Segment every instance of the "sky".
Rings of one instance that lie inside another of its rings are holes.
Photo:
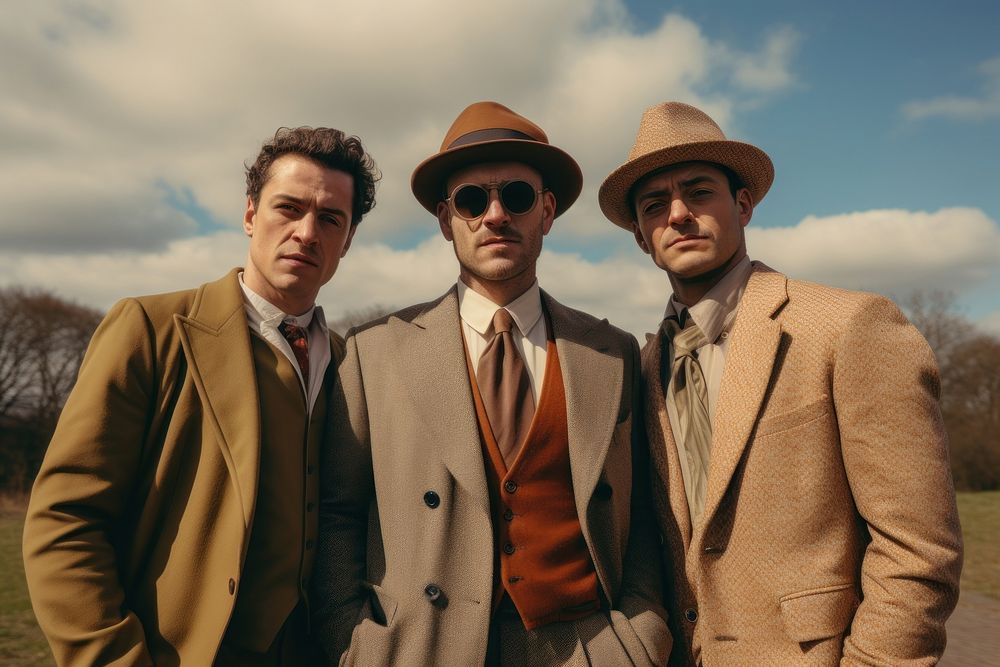
[[[362,222],[348,256],[318,298],[331,320],[372,306],[401,307],[441,295],[457,278],[457,264],[434,219],[411,197],[411,169],[436,150],[457,113],[473,101],[495,99],[536,122],[584,169],[584,190],[578,202],[556,221],[539,262],[539,281],[556,299],[608,319],[637,335],[656,329],[670,292],[668,281],[628,233],[605,220],[597,204],[597,187],[628,155],[644,108],[669,99],[691,103],[710,113],[730,138],[751,142],[770,154],[777,172],[771,191],[755,209],[747,234],[750,256],[794,277],[906,299],[917,289],[953,292],[961,314],[1000,336],[1000,100],[1000,4],[991,1],[810,3],[791,1],[510,0],[502,4],[454,0],[412,0],[408,3],[232,0],[155,3],[38,0],[7,7],[0,36],[0,284],[40,288],[103,310],[124,296],[185,289],[215,278],[246,260],[247,240],[240,229],[245,199],[244,167],[279,126],[332,126],[360,136],[382,170],[375,210]]]

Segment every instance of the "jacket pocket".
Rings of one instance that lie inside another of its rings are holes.
[[[795,642],[809,642],[833,637],[844,633],[852,618],[859,602],[853,583],[846,583],[797,592],[781,597],[779,601],[782,621],[787,635]]]
[[[774,434],[791,429],[825,415],[829,412],[829,398],[824,395],[815,401],[791,410],[763,417],[759,423],[756,432],[756,438]]]

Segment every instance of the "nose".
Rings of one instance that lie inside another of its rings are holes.
[[[670,203],[668,222],[671,225],[679,225],[692,219],[692,214],[681,197],[674,197]]]
[[[489,192],[490,197],[487,209],[484,213],[482,218],[483,222],[487,227],[492,228],[503,226],[510,222],[510,216],[500,201],[498,191],[494,189]]]
[[[317,216],[311,211],[307,211],[296,223],[293,235],[294,239],[303,245],[313,245],[318,242],[318,225],[320,224]]]

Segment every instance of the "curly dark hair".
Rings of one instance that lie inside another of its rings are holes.
[[[360,139],[355,136],[348,136],[338,129],[303,127],[294,128],[280,127],[272,139],[263,145],[253,165],[245,165],[246,171],[247,194],[252,200],[255,207],[259,205],[261,191],[270,176],[270,169],[275,160],[286,154],[297,154],[315,161],[327,168],[343,171],[353,177],[353,193],[352,224],[357,224],[375,206],[375,184],[382,177],[372,157],[366,153]]]

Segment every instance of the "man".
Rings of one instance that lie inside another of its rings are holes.
[[[933,664],[945,648],[944,622],[957,602],[961,541],[944,430],[938,406],[939,383],[935,361],[925,341],[892,303],[882,297],[792,280],[747,257],[744,230],[775,174],[769,156],[754,146],[728,139],[703,111],[672,101],[646,110],[629,160],[605,180],[598,195],[603,212],[612,222],[632,232],[638,244],[668,276],[673,291],[661,329],[644,347],[645,418],[654,470],[655,499],[672,584],[668,604],[675,643],[671,664],[740,665]]]
[[[319,288],[332,277],[364,214],[374,206],[375,166],[358,139],[328,128],[280,129],[247,170],[247,205],[242,227],[250,238],[247,265],[195,290],[124,300],[113,307],[95,334],[50,445],[32,493],[24,533],[25,570],[34,609],[59,665],[300,665],[310,661],[305,590],[315,554],[318,451],[337,362],[343,355],[343,341],[328,331],[322,309],[314,304]]]
[[[671,641],[659,601],[660,576],[640,428],[635,428],[639,378],[636,340],[605,322],[561,305],[537,287],[536,266],[544,236],[579,195],[583,179],[575,160],[552,144],[537,125],[500,104],[482,101],[463,110],[448,131],[439,152],[417,166],[411,184],[419,203],[436,216],[443,236],[452,244],[460,266],[458,283],[439,299],[403,310],[350,332],[333,404],[334,436],[321,461],[320,545],[315,579],[315,626],[330,660],[355,665],[572,665],[665,664]]]

